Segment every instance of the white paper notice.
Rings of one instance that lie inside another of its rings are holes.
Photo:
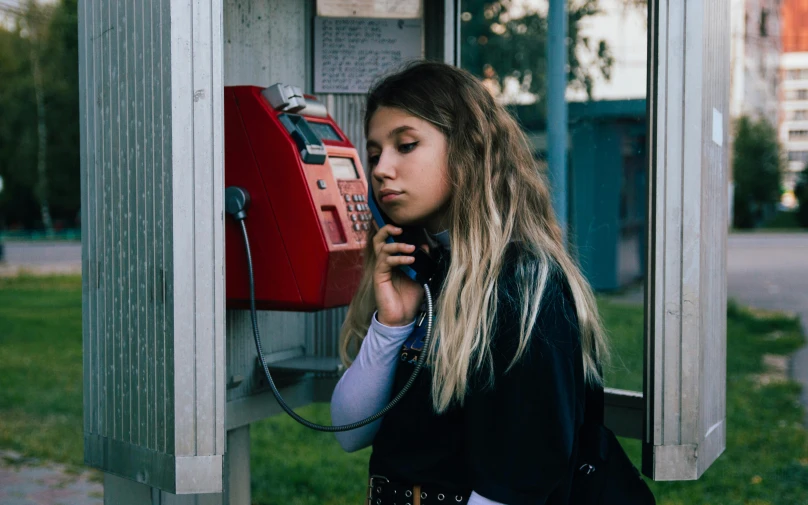
[[[723,146],[723,116],[717,109],[713,108],[712,129],[712,138],[713,142],[719,146]]]
[[[316,17],[315,21],[314,40],[314,93],[366,93],[374,79],[407,61],[421,57],[421,19],[399,19],[331,18]]]

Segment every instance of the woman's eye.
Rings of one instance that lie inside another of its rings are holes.
[[[377,164],[379,159],[379,155],[369,155],[368,157],[368,161],[370,165],[375,165]]]
[[[414,143],[402,144],[399,147],[399,151],[403,153],[408,153],[412,151],[416,146],[419,142],[412,142]]]

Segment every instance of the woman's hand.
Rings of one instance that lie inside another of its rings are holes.
[[[413,254],[415,250],[414,245],[395,242],[391,243],[386,242],[387,237],[401,234],[403,230],[393,225],[388,224],[378,230],[373,239],[373,244],[376,254],[376,264],[374,272],[374,286],[377,310],[377,318],[380,323],[389,326],[403,326],[409,324],[416,316],[424,295],[423,287],[414,282],[397,268],[402,265],[411,265],[414,261]]]

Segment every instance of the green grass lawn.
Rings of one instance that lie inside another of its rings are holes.
[[[792,382],[759,385],[754,376],[764,372],[762,354],[790,354],[803,343],[797,321],[780,315],[749,311],[731,304],[728,311],[727,415],[728,419],[727,450],[697,482],[651,483],[660,505],[720,504],[725,505],[808,504],[808,435],[800,423],[799,386]],[[82,463],[81,287],[79,277],[20,277],[0,280],[0,449],[12,449],[30,457],[54,460],[74,465]],[[361,503],[365,485],[369,449],[352,454],[343,454],[332,435],[309,431],[283,415],[254,424],[251,429],[253,503],[264,505],[279,503],[294,505]],[[641,388],[641,341],[642,309],[600,299],[600,306],[613,341],[614,359],[606,373],[609,386],[635,390]],[[329,424],[328,404],[315,404],[298,410],[304,417]],[[623,440],[628,452],[639,464],[639,442]]]
[[[0,388],[0,447],[18,451],[27,456],[49,459],[76,465],[83,463],[82,420],[82,345],[81,282],[79,277],[35,277],[22,276],[14,278],[0,278]]]

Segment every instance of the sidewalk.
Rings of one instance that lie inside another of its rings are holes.
[[[27,461],[18,454],[10,451],[0,451],[0,505],[103,505],[103,487],[100,480],[102,475],[98,472],[87,470],[77,473],[62,465],[50,463],[38,464],[34,461]]]

